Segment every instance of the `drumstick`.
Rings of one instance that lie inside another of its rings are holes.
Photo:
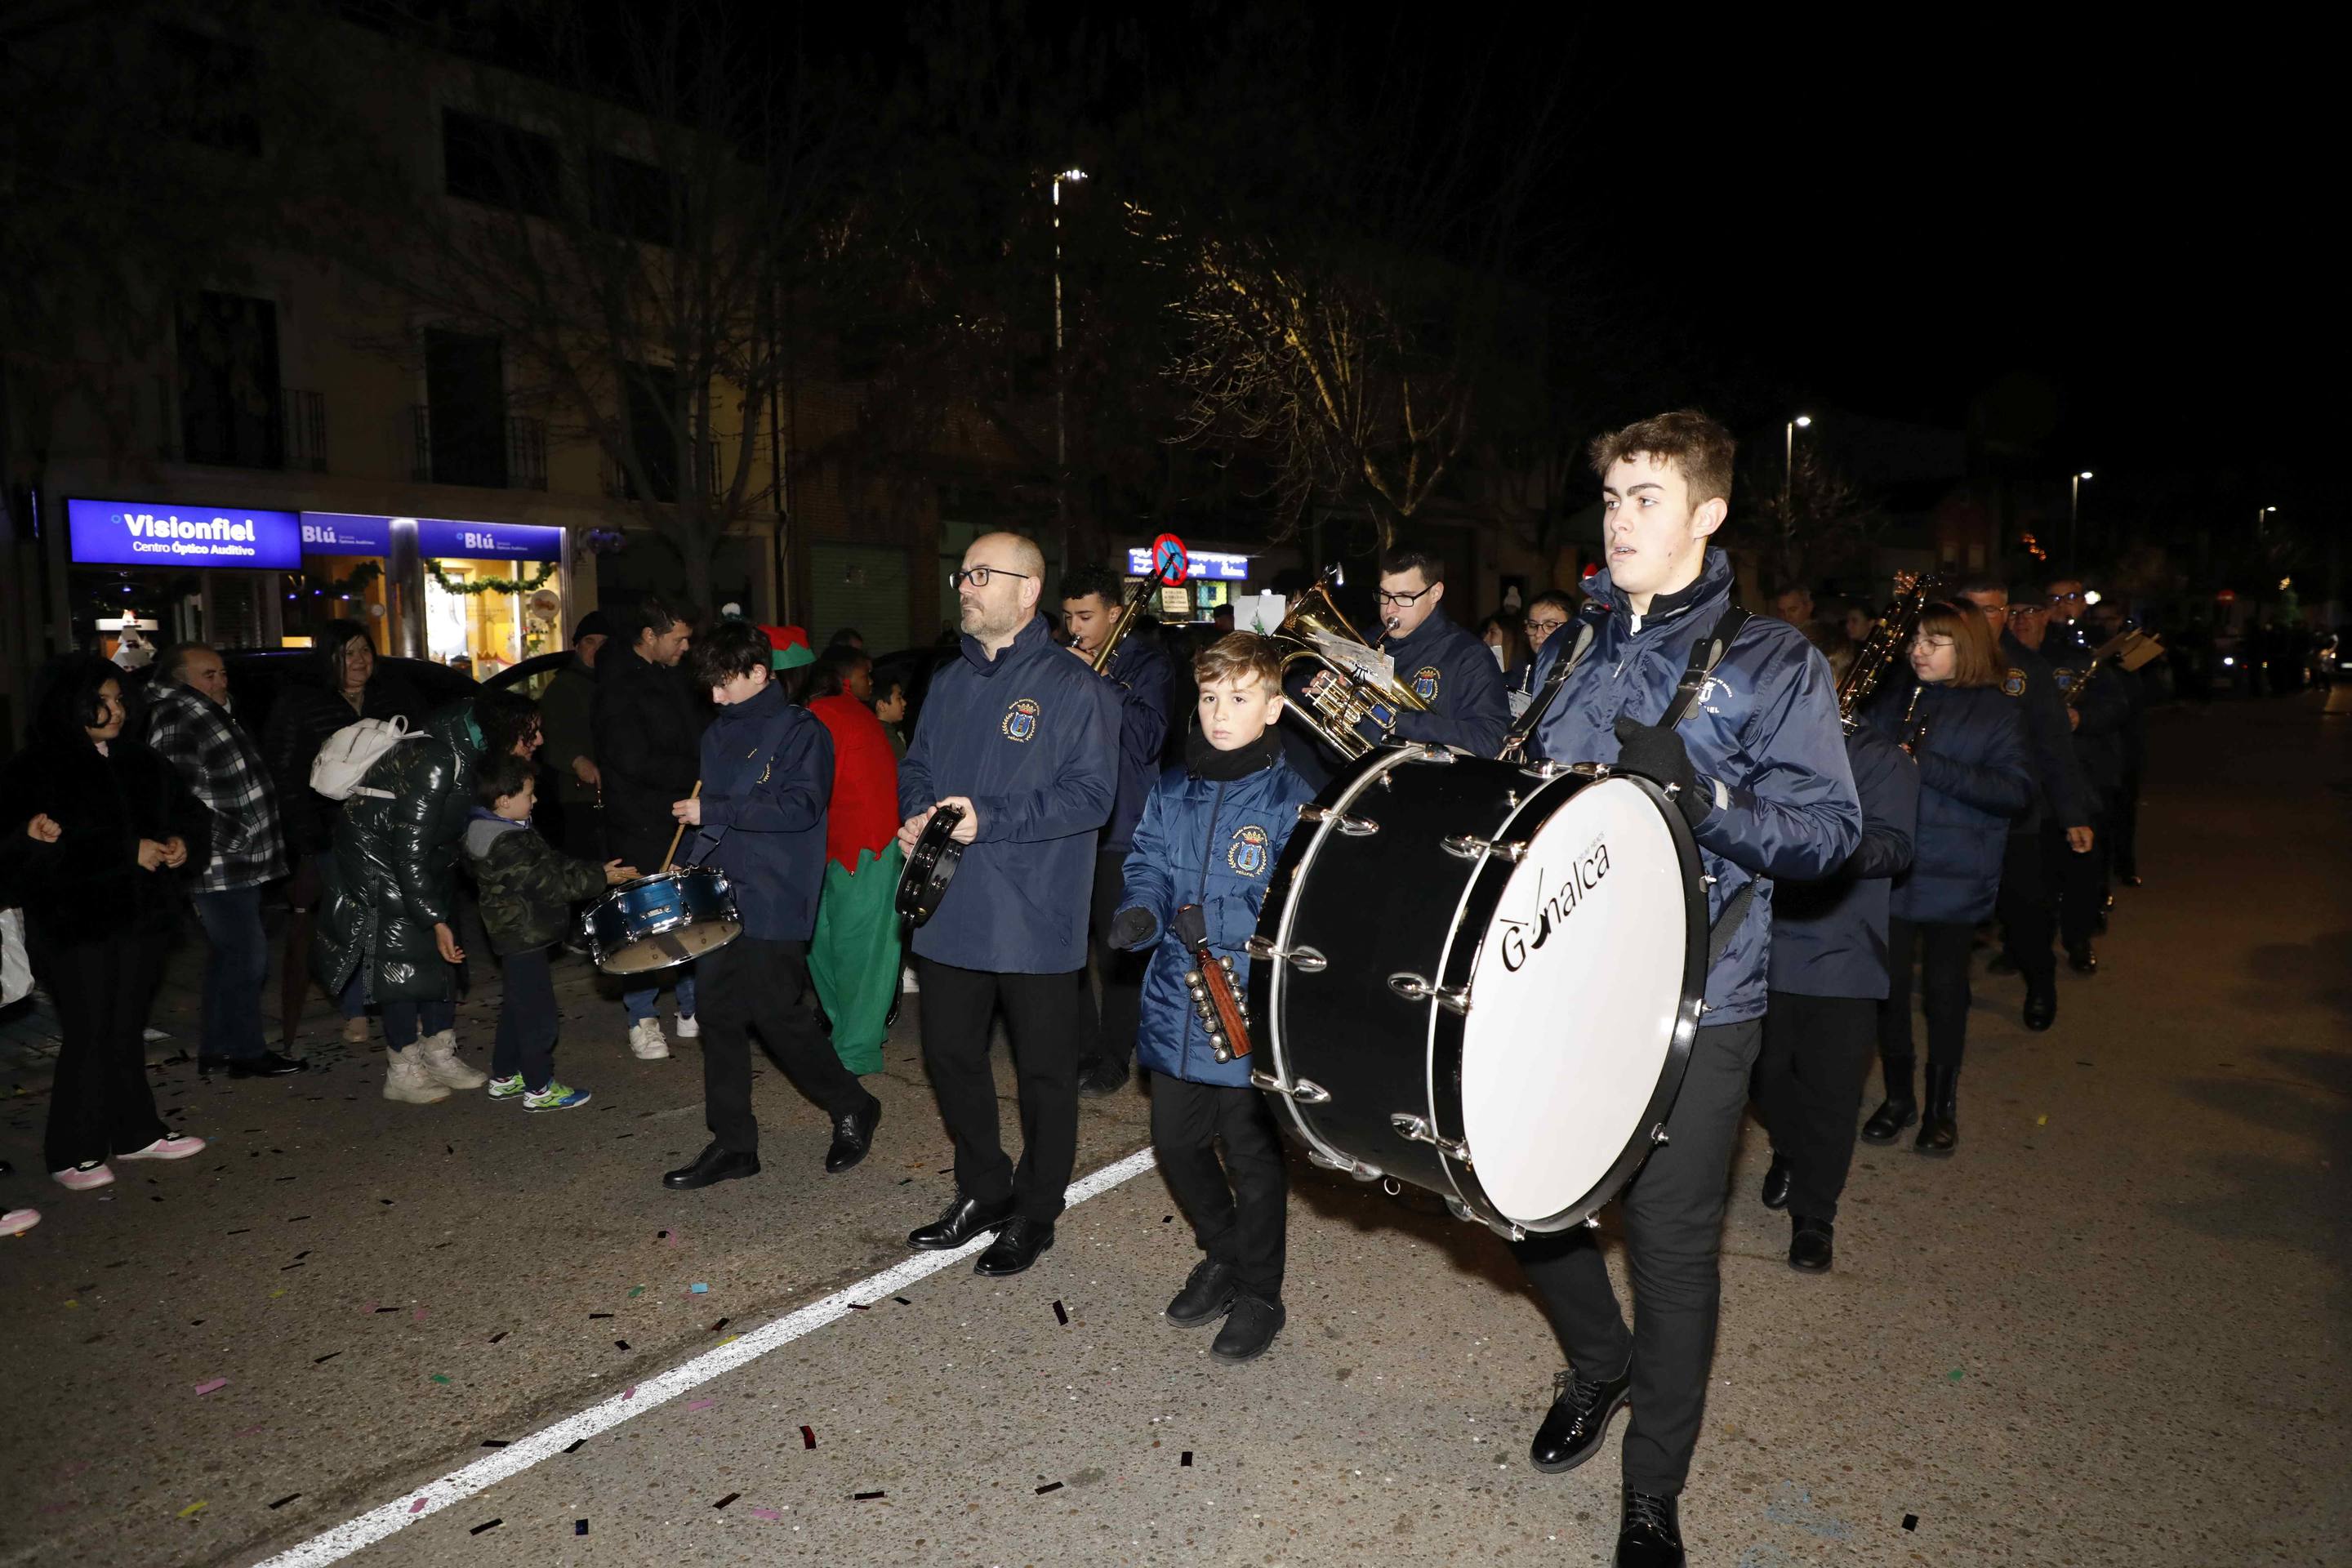
[[[681,818],[656,875],[667,873],[670,868],[682,836],[686,822]],[[698,798],[701,784],[698,779],[688,798]]]

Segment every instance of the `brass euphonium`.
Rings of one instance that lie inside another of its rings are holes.
[[[1927,599],[1928,580],[1910,574],[1898,574],[1895,580],[1895,597],[1878,618],[1838,689],[1838,702],[1843,729],[1850,733],[1859,726],[1861,712],[1882,684],[1888,670],[1906,658]]]
[[[1349,761],[1361,758],[1383,742],[1402,711],[1427,711],[1427,705],[1382,668],[1382,657],[1359,635],[1333,601],[1329,590],[1344,582],[1336,563],[1292,606],[1272,636],[1283,647],[1282,660],[1286,678],[1295,663],[1312,664],[1305,690],[1292,693],[1286,679],[1286,711],[1298,718],[1323,742]],[[1382,742],[1367,740],[1357,728],[1368,719],[1382,732]]]

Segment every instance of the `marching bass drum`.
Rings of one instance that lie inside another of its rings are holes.
[[[1680,812],[1655,784],[1596,764],[1508,763],[1423,744],[1385,750],[1361,760],[1306,808],[1285,849],[1252,942],[1252,1016],[1263,1020],[1265,1067],[1252,1075],[1318,1163],[1369,1181],[1389,1176],[1440,1193],[1457,1215],[1510,1236],[1562,1231],[1584,1222],[1621,1190],[1657,1140],[1679,1088],[1702,1006],[1707,947],[1706,905],[1696,846]]]

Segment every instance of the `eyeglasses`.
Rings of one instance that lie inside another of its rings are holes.
[[[2051,603],[2059,604],[2084,599],[2084,591],[2078,590],[2074,592],[2054,594],[2051,595]]]
[[[1530,619],[1525,622],[1525,629],[1531,634],[1548,634],[1561,628],[1567,624],[1566,618],[1543,620]]]
[[[1433,584],[1417,592],[1408,594],[1376,591],[1375,598],[1383,606],[1402,606],[1415,603],[1433,590]]]
[[[1031,574],[982,565],[966,569],[951,569],[949,574],[950,588],[959,588],[967,583],[975,587],[985,588],[994,575],[1030,581]]]

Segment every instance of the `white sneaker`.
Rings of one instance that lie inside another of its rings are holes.
[[[202,1152],[207,1145],[205,1139],[192,1135],[168,1134],[138,1150],[118,1152],[115,1157],[127,1160],[153,1160],[171,1161],[191,1157]]]
[[[15,1236],[22,1234],[38,1224],[41,1217],[39,1211],[29,1207],[9,1210],[0,1216],[0,1236]]]
[[[387,1052],[388,1068],[383,1097],[392,1100],[418,1104],[430,1104],[447,1098],[451,1090],[427,1074],[417,1047],[412,1046],[405,1051]]]
[[[488,1075],[466,1064],[456,1056],[456,1042],[453,1030],[443,1030],[418,1042],[415,1049],[422,1054],[422,1069],[434,1081],[453,1089],[470,1091],[483,1087],[488,1081]]]
[[[919,986],[916,973],[910,964],[902,969],[901,994],[919,994]]]
[[[116,1177],[103,1160],[85,1163],[52,1173],[53,1180],[71,1191],[84,1191],[112,1184]]]
[[[658,1060],[669,1058],[670,1051],[657,1018],[646,1018],[633,1024],[629,1036],[629,1047],[634,1056],[639,1060]]]
[[[698,1038],[699,1029],[697,1018],[690,1015],[679,1015],[675,1022],[676,1033],[680,1039],[690,1039]]]

